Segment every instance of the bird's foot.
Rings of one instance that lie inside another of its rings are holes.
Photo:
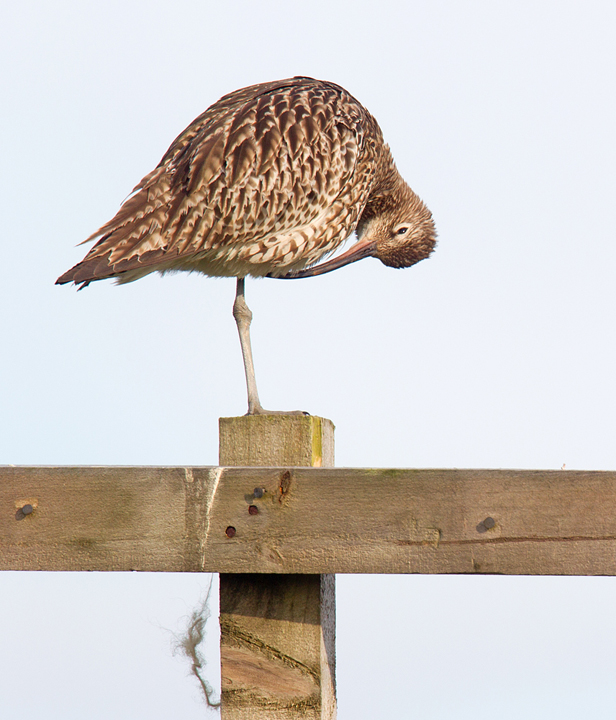
[[[260,415],[282,415],[305,416],[309,416],[310,414],[309,412],[296,410],[294,411],[274,411],[266,410],[259,405],[250,407],[245,416]]]

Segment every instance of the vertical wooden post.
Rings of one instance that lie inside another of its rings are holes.
[[[335,575],[220,574],[221,671],[222,679],[222,720],[336,720],[335,680]],[[219,422],[219,465],[225,466],[334,467],[334,426],[328,419],[310,416],[286,415],[221,418]]]

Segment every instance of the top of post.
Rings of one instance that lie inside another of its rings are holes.
[[[334,426],[331,420],[315,416],[299,415],[247,415],[247,416],[219,418],[219,465],[228,466],[313,467],[334,467]]]

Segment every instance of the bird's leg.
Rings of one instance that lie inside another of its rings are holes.
[[[263,409],[260,403],[258,395],[250,338],[250,326],[252,319],[252,314],[245,301],[245,279],[238,277],[235,301],[233,307],[233,315],[236,321],[238,330],[244,363],[248,396],[248,415],[259,414],[263,413]]]
[[[302,410],[264,410],[261,406],[257,389],[257,381],[255,377],[255,368],[252,358],[252,349],[250,343],[250,324],[252,320],[252,313],[249,308],[244,297],[244,278],[237,278],[237,289],[233,306],[233,316],[237,325],[237,330],[240,336],[240,343],[244,360],[244,369],[246,373],[246,386],[248,390],[248,410],[247,415],[309,415]]]
[[[237,324],[244,363],[248,396],[248,415],[309,415],[304,411],[270,411],[262,408],[258,395],[250,338],[250,326],[252,319],[252,314],[245,301],[245,278],[237,278],[237,287],[235,300],[233,308],[233,314]]]

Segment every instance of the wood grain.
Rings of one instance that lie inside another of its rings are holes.
[[[84,468],[0,467],[0,570],[122,570],[278,573],[491,573],[537,575],[616,575],[616,472],[477,470],[415,470],[385,469],[88,467]],[[19,510],[28,504],[34,510],[25,516]],[[263,497],[255,498],[252,491],[263,487]],[[487,518],[494,518],[494,527],[482,525]],[[236,528],[231,539],[225,532],[228,527]],[[251,505],[259,509],[257,515],[248,512]]]
[[[335,576],[330,574],[231,573],[220,573],[220,607],[222,703],[220,720],[336,720],[335,670]],[[228,466],[247,465],[274,465],[279,467],[276,487],[281,500],[290,496],[292,477],[288,467],[331,467],[334,463],[334,425],[326,418],[298,415],[252,416],[220,419],[220,463]],[[244,513],[255,520],[261,514],[259,503],[268,496],[268,490],[260,485],[244,495]],[[237,536],[236,528],[232,534],[225,526],[225,538]]]
[[[331,420],[316,416],[294,415],[253,415],[251,416],[229,417],[219,419],[219,459],[221,465],[233,466],[320,467],[334,467],[334,426]]]
[[[220,593],[221,666],[222,690],[222,718],[236,720],[289,720],[294,719],[335,720],[335,588],[334,575],[295,574],[227,574],[221,574]]]

